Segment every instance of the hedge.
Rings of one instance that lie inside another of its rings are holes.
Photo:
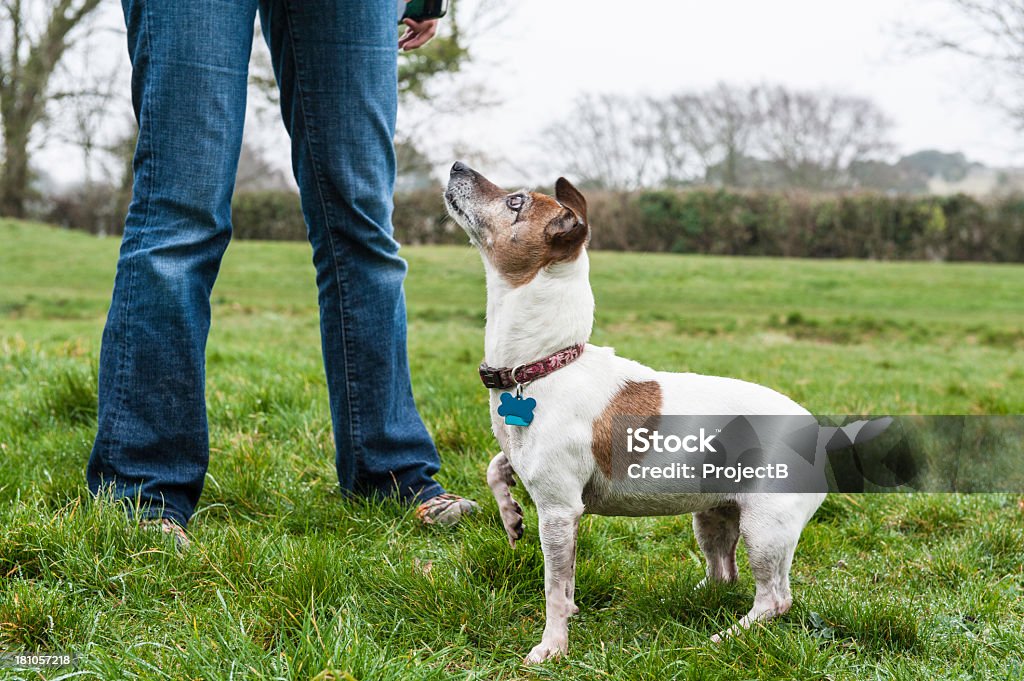
[[[307,234],[298,196],[294,193],[278,191],[244,192],[235,196],[232,206],[233,237],[243,239],[284,240],[306,240]],[[403,244],[465,244],[467,240],[461,229],[447,217],[441,196],[441,189],[430,192],[426,191],[400,195],[396,199],[393,220],[396,238]]]
[[[593,249],[715,254],[832,258],[853,258],[1006,262],[1024,262],[1024,196],[982,200],[965,195],[942,197],[891,196],[877,193],[823,194],[687,189],[627,193],[587,192]],[[236,195],[232,208],[236,239],[306,240],[306,231],[297,195],[289,192],[249,192]],[[445,214],[440,189],[398,195],[393,219],[397,241],[406,244],[466,244],[466,236]],[[56,204],[54,214],[45,216],[55,223],[96,231],[96,224],[109,225],[115,233],[122,222],[105,214],[89,220],[74,206]]]
[[[1024,197],[1008,197],[985,202],[963,194],[944,197],[890,196],[876,193],[818,194],[691,189],[617,193],[593,192],[588,195],[589,218],[592,225],[592,247],[598,249],[740,255],[765,255],[795,257],[1024,262]],[[306,239],[297,197],[288,193],[249,193],[236,196],[233,208],[235,234],[240,238]],[[439,190],[397,196],[393,222],[397,239],[403,244],[440,244],[467,243],[460,229],[446,216]]]
[[[590,203],[590,220],[593,226],[592,241],[594,248],[714,254],[802,257],[1011,262],[1024,262],[1024,198],[1019,197],[983,202],[965,195],[942,197],[914,197],[871,194],[825,195],[733,192],[722,190],[692,190],[688,191],[652,191],[614,197],[597,195]]]

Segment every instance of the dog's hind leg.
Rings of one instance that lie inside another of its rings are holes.
[[[750,611],[733,627],[712,637],[712,642],[718,642],[747,628],[757,621],[767,621],[790,610],[792,602],[789,580],[789,574],[795,550],[803,525],[802,519],[781,517],[768,513],[754,513],[748,518],[745,508],[741,513],[740,531],[743,536],[756,586],[754,604]]]
[[[510,545],[514,548],[516,541],[522,537],[524,532],[522,508],[511,496],[510,487],[516,485],[511,465],[503,452],[499,452],[491,461],[487,470],[487,482],[497,502],[502,522],[507,534]]]
[[[693,528],[697,542],[705,556],[707,562],[705,578],[699,583],[697,588],[701,588],[709,582],[734,582],[737,578],[736,549],[740,533],[739,508],[733,504],[693,514]]]
[[[543,505],[538,505],[540,535],[544,559],[546,619],[541,642],[533,648],[525,660],[526,664],[536,664],[557,656],[566,654],[568,650],[568,618],[575,613],[576,609],[571,595],[574,591],[576,535],[579,519],[583,511],[583,506],[581,501],[578,506],[560,506],[556,508],[548,508]]]

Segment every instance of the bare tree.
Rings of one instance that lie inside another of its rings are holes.
[[[87,187],[95,182],[119,183],[122,178],[125,134],[134,135],[137,130],[131,112],[124,61],[118,60],[104,64],[102,59],[95,61],[92,42],[79,44],[75,52],[75,59],[68,59],[55,71],[50,101],[60,106],[52,106],[37,125],[45,132],[43,143],[34,142],[30,149],[30,156],[47,142],[56,141],[76,147],[82,152],[84,182]],[[125,127],[111,125],[112,121],[123,119],[132,121]]]
[[[100,5],[100,0],[36,0],[27,3],[22,0],[1,0],[0,11],[5,17],[6,30],[0,41],[0,116],[4,140],[4,160],[0,183],[0,213],[20,217],[24,215],[29,181],[28,145],[33,128],[42,120],[50,94],[50,78],[56,67],[75,38],[75,30]],[[37,31],[31,29],[37,18],[42,18]]]
[[[495,0],[481,0],[471,5],[460,0],[450,0],[447,16],[439,23],[438,35],[424,47],[410,52],[401,52],[399,56],[399,91],[403,101],[417,100],[434,103],[435,98],[434,85],[445,80],[444,76],[451,76],[458,73],[473,60],[472,45],[508,17],[514,9],[513,4]]]
[[[918,48],[928,51],[942,51],[956,53],[975,60],[987,68],[982,76],[992,88],[988,98],[999,105],[1015,120],[1019,127],[1024,128],[1024,0],[942,0],[941,4],[950,9],[950,15],[939,21],[934,21],[927,27],[914,28],[909,31]],[[929,16],[935,16],[935,12],[929,12]]]
[[[892,123],[875,104],[867,99],[824,92],[792,91],[780,86],[760,89],[760,118],[758,144],[760,156],[782,172],[784,182],[789,186],[817,189],[836,189],[849,185],[849,169],[852,164],[875,158],[891,149],[888,138]]]
[[[889,119],[868,99],[822,92],[793,91],[780,86],[737,87],[721,84],[707,91],[684,91],[662,99],[641,99],[618,95],[585,95],[577,99],[569,113],[545,130],[543,139],[548,148],[557,152],[559,163],[591,186],[619,190],[697,183],[719,184],[736,187],[798,187],[814,189],[834,189],[852,186],[850,167],[889,152]]]
[[[631,190],[657,183],[664,177],[664,167],[661,163],[654,109],[648,100],[613,94],[587,94],[578,98],[567,115],[544,130],[542,138],[545,146],[556,154],[561,168],[571,173],[584,184],[596,188],[619,190]]]
[[[686,174],[684,170],[690,157],[699,163],[699,180],[707,180],[712,169],[720,169],[720,182],[729,186],[742,186],[748,183],[741,177],[740,166],[742,159],[749,154],[751,145],[760,123],[757,88],[741,88],[721,83],[707,91],[677,93],[657,103],[659,139],[664,163],[673,173]]]

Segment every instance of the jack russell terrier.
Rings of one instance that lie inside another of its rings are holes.
[[[523,534],[523,511],[509,493],[516,473],[536,505],[544,560],[546,620],[542,638],[525,659],[534,664],[568,652],[568,618],[579,611],[574,602],[576,539],[581,514],[640,516],[693,513],[694,534],[707,562],[705,580],[732,582],[737,579],[735,552],[740,535],[744,540],[756,586],[753,608],[734,627],[713,637],[713,642],[788,611],[792,603],[789,581],[791,563],[801,531],[825,498],[825,493],[702,493],[670,495],[617,492],[611,480],[612,418],[619,415],[810,415],[801,405],[767,387],[729,378],[657,371],[616,355],[612,349],[587,344],[593,326],[594,300],[589,280],[587,204],[582,194],[566,179],[558,178],[554,197],[534,192],[506,192],[466,165],[454,163],[444,197],[448,211],[483,255],[487,288],[485,358],[480,374],[490,391],[493,431],[501,447],[486,473],[512,547]],[[515,387],[515,398],[501,390]],[[534,420],[531,407],[541,406]]]

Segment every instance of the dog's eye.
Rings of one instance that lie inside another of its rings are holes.
[[[520,194],[515,194],[510,196],[506,199],[506,203],[509,208],[514,211],[519,211],[522,207],[525,201],[524,197]]]

